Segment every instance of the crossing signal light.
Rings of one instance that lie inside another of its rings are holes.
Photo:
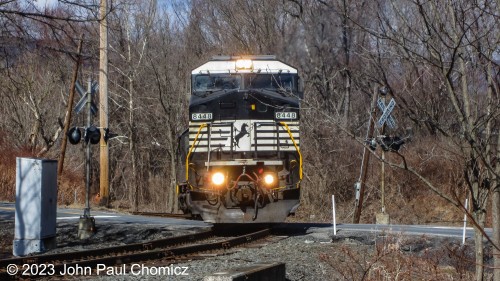
[[[400,147],[405,143],[405,140],[397,136],[383,136],[380,140],[380,144],[383,150],[386,151],[395,151],[395,152],[399,151]]]
[[[98,144],[101,138],[101,134],[100,129],[94,126],[89,127],[84,129],[84,136],[83,136],[85,143]],[[69,142],[74,145],[78,144],[82,138],[82,132],[80,128],[76,127],[73,127],[69,129],[67,134]],[[110,139],[117,136],[117,134],[114,134],[109,131],[109,128],[104,128],[104,133],[103,137],[106,142]]]
[[[97,144],[99,143],[101,136],[100,130],[94,126],[91,126],[86,129],[84,138],[86,143]]]
[[[80,142],[81,138],[81,132],[79,128],[77,127],[73,127],[71,128],[70,128],[67,134],[69,142],[74,145],[78,144]]]

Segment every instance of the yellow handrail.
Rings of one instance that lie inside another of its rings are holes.
[[[299,148],[295,141],[291,132],[288,126],[285,122],[280,122],[278,123],[284,126],[288,133],[291,139],[293,144],[294,144],[295,148],[299,155],[299,178],[301,181],[303,177],[302,162],[302,156]],[[279,130],[278,133],[279,135]]]
[[[199,128],[194,140],[186,157],[186,164],[185,162],[186,168],[186,182],[188,182],[189,178],[189,159],[194,148],[201,131],[204,127],[207,127],[207,123],[202,123]]]

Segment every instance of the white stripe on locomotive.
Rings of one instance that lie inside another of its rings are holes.
[[[280,145],[279,151],[294,151],[296,150],[290,137],[287,130],[283,126],[279,125],[273,120],[236,120],[233,122],[217,121],[210,124],[210,129],[206,127],[202,129],[192,152],[208,152],[209,143],[211,151],[220,150],[227,152],[231,151],[231,141],[233,146],[233,152],[254,151],[277,151],[278,137]],[[300,143],[299,124],[298,120],[293,122],[286,122],[297,145],[301,144]],[[196,136],[200,126],[204,122],[190,122],[189,131],[189,144],[191,147]],[[210,144],[208,141],[208,130],[212,131],[211,132]],[[233,137],[231,140],[231,123],[233,123]]]

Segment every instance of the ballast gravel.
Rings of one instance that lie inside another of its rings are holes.
[[[203,280],[205,276],[237,267],[269,262],[284,262],[286,266],[286,280],[391,280],[399,278],[403,280],[468,280],[473,277],[474,265],[474,252],[473,241],[468,240],[465,246],[457,239],[438,237],[416,236],[405,237],[400,234],[349,232],[339,231],[335,236],[331,226],[316,227],[312,225],[300,231],[281,231],[268,239],[256,241],[247,245],[229,249],[222,253],[204,253],[202,259],[190,260],[172,264],[167,261],[151,261],[106,268],[97,273],[96,269],[86,276],[56,276],[56,279],[115,280]],[[201,231],[204,228],[141,223],[115,224],[97,224],[97,233],[89,239],[79,240],[77,236],[77,223],[68,221],[60,221],[57,228],[57,249],[51,250],[47,254],[105,247],[143,242]],[[0,259],[12,257],[12,245],[14,226],[12,221],[2,220],[0,230]],[[491,264],[491,253],[486,247],[486,263]]]

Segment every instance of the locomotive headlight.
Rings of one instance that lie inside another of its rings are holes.
[[[253,64],[252,60],[246,59],[238,59],[240,60],[236,60],[235,67],[236,65],[236,69],[252,69],[253,65]]]
[[[275,176],[271,174],[266,174],[264,177],[264,183],[269,186],[274,184],[275,182]]]
[[[212,183],[216,185],[220,185],[224,183],[225,179],[225,178],[224,174],[220,172],[217,172],[212,175]]]

